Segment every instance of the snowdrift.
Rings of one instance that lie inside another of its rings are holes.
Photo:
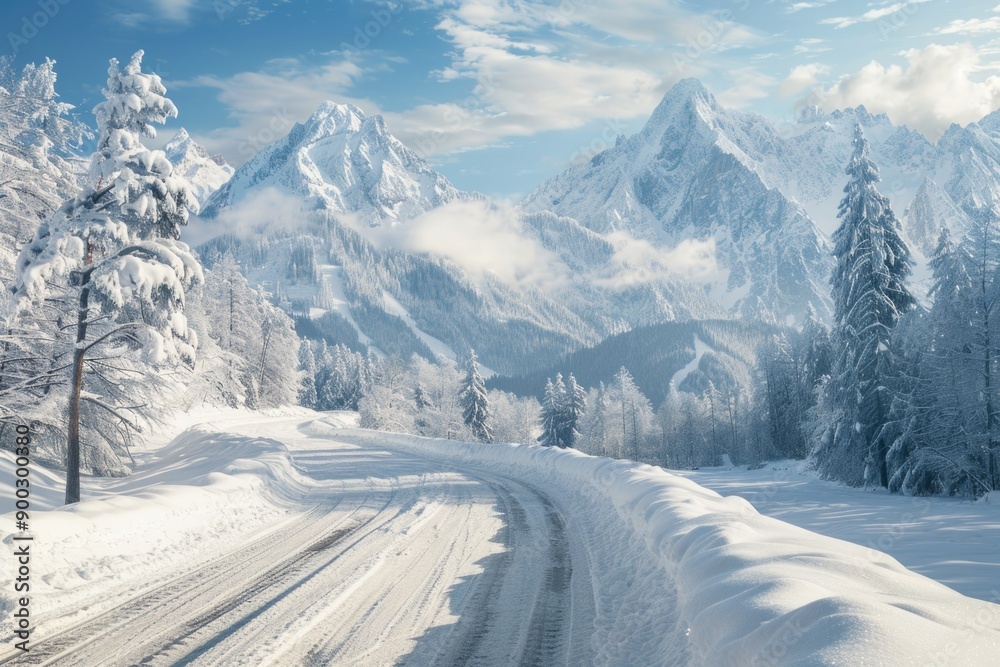
[[[83,502],[55,511],[40,511],[62,504],[63,476],[32,464],[31,545],[33,562],[31,586],[32,611],[36,621],[61,615],[59,623],[45,625],[48,635],[75,619],[64,612],[77,609],[76,617],[89,617],[159,583],[174,568],[198,565],[231,548],[254,531],[277,526],[302,507],[296,502],[311,484],[299,475],[284,444],[272,440],[230,435],[202,426],[186,430],[126,479],[86,479]],[[10,495],[0,507],[0,539],[9,555],[14,549],[13,482],[9,482]],[[7,642],[12,636],[11,614],[16,596],[12,584],[0,588],[0,641]],[[9,584],[13,579],[14,558],[0,558],[0,580]],[[0,457],[0,483],[13,477],[13,463],[10,456]]]
[[[1000,606],[966,597],[941,584],[910,571],[884,553],[819,535],[761,515],[742,498],[725,497],[658,468],[534,446],[469,444],[366,432],[328,429],[339,440],[377,441],[380,446],[440,459],[445,463],[513,476],[551,495],[570,520],[588,532],[597,598],[607,610],[593,641],[607,664],[686,664],[711,666],[872,664],[995,665],[1000,654]],[[673,600],[650,600],[641,593],[664,585],[675,595]],[[631,569],[617,579],[604,568],[614,565]],[[666,636],[643,636],[658,626]],[[654,567],[641,567],[644,558]]]

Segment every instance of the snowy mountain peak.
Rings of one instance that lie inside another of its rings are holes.
[[[666,94],[653,112],[642,132],[643,136],[660,135],[666,127],[673,125],[689,125],[700,120],[711,125],[714,117],[721,109],[714,97],[698,79],[688,78],[677,82]]]
[[[201,149],[205,156],[208,155],[204,148],[194,142],[185,128],[181,128],[165,146],[164,151],[169,159],[173,162],[174,157],[179,158],[189,151]]]
[[[296,124],[287,136],[267,146],[237,171],[232,180],[205,205],[203,215],[212,218],[220,211],[243,200],[251,189],[273,187],[311,202],[318,208],[337,213],[348,213],[373,226],[401,222],[451,201],[478,197],[457,190],[451,183],[392,135],[380,115],[367,115],[357,106],[326,101],[322,103],[304,124]]]
[[[203,204],[212,193],[228,181],[235,171],[220,155],[211,156],[203,146],[194,141],[185,129],[181,128],[164,148],[167,159],[174,165],[175,173],[187,179],[198,202]]]
[[[715,98],[697,78],[690,77],[680,80],[674,84],[664,97],[659,106],[663,106],[700,98],[715,105]]]
[[[305,126],[308,135],[316,140],[326,137],[358,132],[368,118],[362,110],[353,104],[340,104],[329,101],[324,101],[306,122]]]

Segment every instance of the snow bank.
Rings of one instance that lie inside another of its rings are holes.
[[[866,664],[995,665],[1000,647],[1000,606],[962,596],[943,585],[905,569],[890,556],[856,545],[816,534],[759,514],[746,500],[720,495],[658,468],[534,446],[470,444],[339,429],[317,423],[311,428],[346,442],[357,439],[459,465],[513,476],[544,491],[560,504],[568,519],[587,531],[597,598],[605,602],[594,644],[605,664],[648,664],[739,665]],[[665,588],[674,595],[668,606],[643,592]],[[608,564],[632,570],[616,576],[606,570]],[[664,636],[647,637],[652,628]]]
[[[89,617],[158,583],[174,567],[197,565],[239,545],[252,533],[277,526],[302,507],[294,502],[307,490],[309,482],[298,474],[284,445],[272,440],[242,437],[197,427],[188,430],[151,456],[131,477],[115,480],[87,480],[83,502],[53,511],[36,511],[53,506],[65,485],[60,475],[32,465],[31,549],[33,562],[31,586],[32,613],[37,620],[75,610],[77,615],[60,618],[60,627],[78,617]],[[0,642],[13,636],[10,621],[15,595],[12,585],[0,588]],[[0,538],[9,554],[13,551],[14,514],[0,515]],[[0,581],[12,581],[13,558],[0,558]],[[0,481],[13,475],[12,460],[7,456],[0,457]],[[51,623],[45,626],[48,633],[59,630]]]

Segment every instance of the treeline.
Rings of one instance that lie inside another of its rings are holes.
[[[815,407],[818,391],[829,371],[831,350],[825,326],[814,315],[802,331],[776,329],[757,349],[752,372],[759,384],[725,383],[718,386],[704,375],[704,390],[678,391],[671,386],[661,403],[654,405],[624,366],[608,380],[586,390],[572,373],[548,378],[541,399],[483,387],[476,392],[483,395],[482,427],[477,433],[464,417],[461,399],[473,382],[468,359],[462,368],[440,356],[434,364],[416,355],[405,361],[398,357],[381,358],[319,343],[304,348],[304,404],[325,409],[352,409],[354,401],[312,403],[313,387],[332,381],[330,395],[345,395],[338,387],[347,386],[352,397],[357,387],[362,394],[356,404],[364,427],[444,438],[523,443],[576,448],[590,454],[635,460],[671,468],[740,464],[753,465],[771,459],[802,457],[808,453],[808,416]],[[342,372],[323,371],[340,366]]]

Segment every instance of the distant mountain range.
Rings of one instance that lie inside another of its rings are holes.
[[[829,317],[830,234],[835,228],[855,123],[862,125],[883,176],[882,191],[889,197],[919,260],[931,251],[943,224],[962,234],[977,216],[989,215],[1000,197],[1000,116],[996,113],[966,127],[952,126],[936,144],[861,107],[825,114],[809,111],[794,125],[778,126],[760,115],[724,109],[700,83],[690,78],[673,86],[640,132],[545,182],[512,211],[477,193],[462,192],[389,133],[381,116],[368,116],[355,106],[324,102],[312,117],[260,152],[205,198],[226,167],[184,136],[167,147],[172,161],[195,175],[203,201],[201,226],[217,237],[201,248],[207,256],[231,250],[253,280],[269,289],[293,311],[338,322],[330,330],[355,332],[357,347],[372,346],[384,352],[459,355],[474,346],[485,364],[500,373],[522,373],[617,333],[664,322],[735,317],[785,323],[799,322],[810,304]],[[474,265],[478,253],[501,252],[513,245],[512,268]],[[249,214],[257,221],[254,233],[233,233],[233,218]],[[258,196],[294,200],[300,209],[259,207]],[[478,249],[475,234],[484,219],[490,221]],[[472,246],[456,243],[465,234],[473,234]]]

